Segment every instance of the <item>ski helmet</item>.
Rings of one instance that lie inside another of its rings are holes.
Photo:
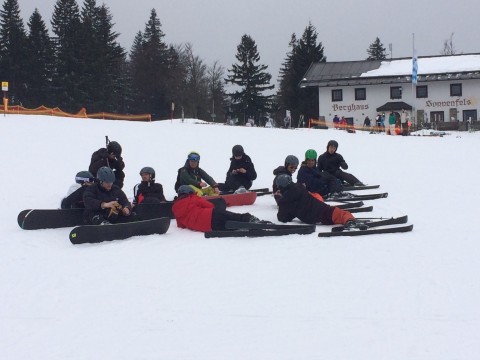
[[[76,174],[75,179],[76,183],[81,184],[82,184],[86,182],[94,182],[94,177],[92,173],[88,171],[81,171]]]
[[[100,182],[113,183],[115,180],[115,175],[112,169],[108,167],[104,166],[99,169],[97,173],[97,178]]]
[[[285,159],[285,166],[290,165],[298,166],[299,162],[299,160],[296,156],[292,155],[288,155]]]
[[[338,142],[334,140],[330,140],[327,145],[327,151],[329,146],[334,146],[337,150],[338,148]]]
[[[189,194],[194,193],[194,191],[192,187],[188,185],[181,185],[178,189],[177,191],[178,195]]]
[[[151,167],[147,167],[149,166],[145,167],[144,167],[141,169],[139,174],[142,175],[143,173],[147,173],[151,175],[151,179],[152,181],[155,180],[155,170]]]
[[[236,145],[232,148],[232,152],[233,156],[242,156],[244,154],[244,150],[242,146],[240,145]]]
[[[121,156],[122,151],[122,147],[121,146],[118,142],[114,141],[112,141],[108,143],[107,148],[108,153],[112,153],[118,156]]]
[[[200,159],[200,154],[194,151],[193,151],[189,153],[187,158],[188,160],[199,161]]]
[[[275,183],[280,190],[284,189],[285,188],[292,183],[292,178],[290,175],[286,174],[281,174],[277,176],[275,180]]]
[[[305,158],[306,160],[311,159],[316,160],[317,158],[317,152],[313,149],[308,149],[305,153]]]

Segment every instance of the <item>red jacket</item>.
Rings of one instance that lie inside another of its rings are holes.
[[[174,203],[172,207],[172,211],[176,220],[178,228],[186,228],[197,231],[205,232],[212,231],[211,223],[212,217],[212,212],[214,208],[214,204],[201,197],[200,197],[195,194],[180,196]]]

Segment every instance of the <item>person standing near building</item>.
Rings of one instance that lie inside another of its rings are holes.
[[[392,111],[389,116],[388,122],[389,126],[387,128],[387,132],[386,130],[387,136],[389,132],[390,134],[391,135],[395,135],[396,115],[395,117],[395,115]]]

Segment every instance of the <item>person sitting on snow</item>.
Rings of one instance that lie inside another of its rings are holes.
[[[177,179],[175,185],[175,191],[178,191],[179,187],[183,185],[188,185],[200,196],[208,195],[209,196],[218,195],[220,191],[218,184],[208,173],[199,167],[200,155],[196,152],[190,152],[188,155],[184,166],[178,170]]]
[[[122,188],[124,183],[125,174],[124,172],[125,164],[121,155],[122,153],[122,147],[118,142],[114,141],[109,141],[106,148],[101,148],[93,153],[91,157],[91,161],[89,167],[89,171],[93,174],[97,174],[98,170],[102,167],[106,166],[112,169],[115,175],[115,180],[114,184]]]
[[[353,186],[363,186],[364,184],[353,175],[349,173],[342,171],[341,169],[348,170],[348,165],[345,161],[342,155],[336,152],[338,148],[338,142],[334,140],[330,140],[327,145],[327,148],[326,152],[319,156],[317,163],[317,167],[319,171],[324,171],[334,176],[339,179],[348,183]]]
[[[75,179],[75,183],[71,185],[67,193],[66,197],[63,198],[61,202],[61,209],[80,208],[84,208],[83,195],[86,188],[94,183],[95,179],[93,175],[88,171],[81,171],[76,174]]]
[[[232,156],[230,159],[230,166],[227,172],[226,177],[225,184],[220,185],[220,190],[225,191],[234,191],[238,193],[246,192],[247,190],[251,188],[253,181],[258,177],[253,163],[251,159],[244,151],[243,147],[240,145],[235,145],[232,149]]]
[[[134,186],[134,199],[132,203],[133,206],[143,203],[148,204],[156,204],[167,201],[164,195],[163,186],[159,183],[155,183],[155,170],[151,167],[144,167],[140,170],[140,174],[142,181]]]

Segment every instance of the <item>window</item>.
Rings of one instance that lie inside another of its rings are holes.
[[[440,122],[444,122],[444,112],[442,111],[437,111],[433,112],[430,112],[430,121],[432,122],[436,122],[436,123]]]
[[[393,99],[401,99],[402,97],[402,88],[400,87],[391,87],[390,90],[390,98]]]
[[[336,90],[332,90],[332,102],[341,101],[343,101],[343,90],[341,89],[334,89]]]
[[[355,100],[366,100],[366,89],[364,88],[356,88],[355,91]]]
[[[462,84],[450,84],[450,96],[462,96]]]
[[[423,85],[421,86],[417,86],[416,89],[416,97],[419,98],[428,98],[428,87],[427,85]]]

